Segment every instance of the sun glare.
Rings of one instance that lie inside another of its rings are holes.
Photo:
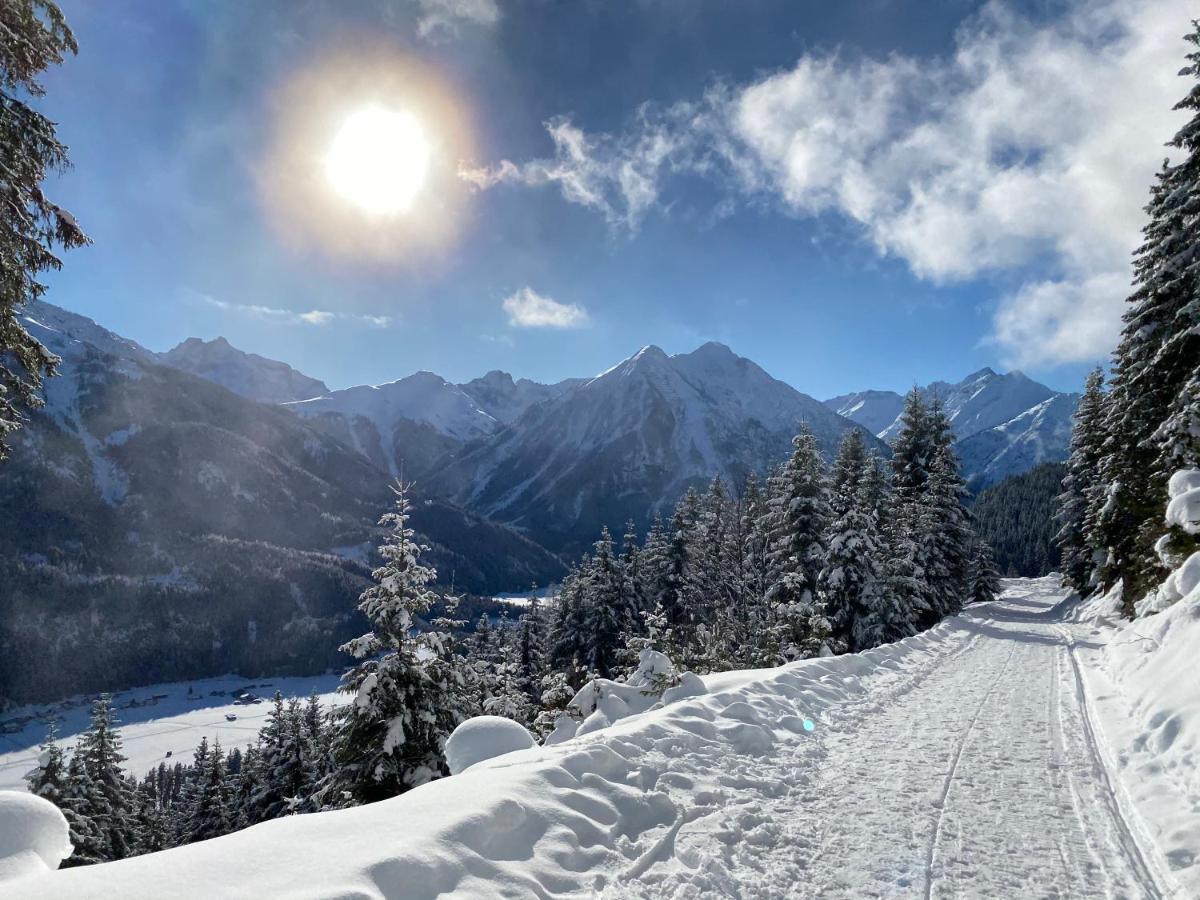
[[[333,189],[343,198],[372,215],[393,215],[408,211],[425,182],[430,163],[431,148],[420,122],[410,113],[373,106],[358,111],[346,118],[333,140],[325,160],[326,174]]]

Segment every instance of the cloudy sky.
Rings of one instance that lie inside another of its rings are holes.
[[[284,360],[335,387],[387,381],[424,368],[460,381],[496,368],[546,381],[598,372],[650,342],[679,353],[716,339],[818,398],[866,387],[902,390],[916,381],[956,379],[985,365],[1020,368],[1058,388],[1072,388],[1113,346],[1149,184],[1181,117],[1170,109],[1188,87],[1179,77],[1192,0],[858,0],[578,0],[292,0],[246,4],[205,0],[62,0],[81,52],[47,77],[43,107],[59,123],[76,167],[53,183],[53,198],[74,212],[96,243],[71,253],[48,298],[160,351],[194,334]],[[366,206],[386,188],[351,166],[368,198],[350,202],[328,171],[331,148],[349,116],[380,107],[414,116],[429,150],[410,206],[383,214]]]

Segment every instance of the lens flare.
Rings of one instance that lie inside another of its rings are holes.
[[[803,722],[803,727],[806,732],[811,732],[815,730],[815,723],[811,720],[806,718]]]
[[[270,91],[264,146],[254,170],[264,211],[274,233],[300,256],[337,265],[370,263],[384,266],[449,267],[453,248],[469,218],[470,191],[457,172],[474,154],[466,102],[434,66],[385,41],[358,35],[346,35],[323,55],[306,61]]]

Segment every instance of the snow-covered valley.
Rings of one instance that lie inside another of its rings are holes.
[[[1200,893],[1200,816],[1194,766],[1200,730],[1197,673],[1183,663],[1200,649],[1199,591],[1150,621],[1117,622],[1099,600],[1080,605],[1050,578],[1008,581],[1001,601],[974,607],[911,639],[858,654],[704,677],[704,693],[625,718],[560,744],[501,756],[391,800],[359,808],[275,820],[235,834],[135,859],[23,878],[5,885],[7,897],[432,897],[436,896],[775,897],[1041,896],[1184,897]],[[1173,660],[1178,691],[1156,693],[1142,669]],[[1161,653],[1149,654],[1133,639],[1151,624]]]
[[[337,675],[251,679],[234,675],[153,685],[112,694],[128,770],[139,776],[163,762],[188,764],[202,736],[232,748],[253,742],[271,710],[271,699],[277,691],[285,698],[304,698],[315,692],[326,705],[337,701]],[[60,736],[69,744],[88,726],[90,707],[87,697],[77,697],[55,704],[37,704],[13,709],[0,716],[0,790],[21,790],[25,788],[24,774],[35,766],[48,721],[55,719]]]

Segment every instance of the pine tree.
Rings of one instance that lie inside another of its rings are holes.
[[[548,638],[549,650],[549,665],[554,668],[575,673],[581,678],[586,671],[583,663],[588,651],[589,637],[587,631],[583,576],[581,568],[586,568],[590,561],[585,557],[579,566],[573,567],[563,579],[557,601],[554,605]],[[576,689],[583,684],[571,682]]]
[[[915,503],[924,490],[935,448],[934,441],[934,424],[931,420],[930,411],[919,389],[914,386],[907,395],[900,418],[901,429],[892,447],[892,486],[899,505]]]
[[[94,792],[91,817],[103,836],[103,858],[110,860],[121,859],[131,855],[132,846],[131,821],[132,800],[131,791],[120,764],[126,759],[121,752],[121,739],[114,727],[110,695],[102,694],[93,702],[89,728],[82,736],[76,751],[81,758]]]
[[[419,617],[427,615],[438,598],[428,586],[437,577],[433,569],[419,564],[421,550],[410,524],[409,485],[400,481],[393,489],[396,495],[396,511],[385,514],[379,523],[391,529],[380,551],[385,563],[372,573],[376,584],[363,592],[359,608],[371,623],[372,631],[347,643],[342,649],[362,661],[343,677],[341,689],[353,699],[337,709],[334,754],[338,766],[331,783],[333,792],[363,803],[392,796],[447,773],[443,745],[455,727],[477,709],[464,660],[456,654],[449,636],[433,629],[413,634]]]
[[[1001,588],[999,573],[996,568],[991,548],[985,540],[977,539],[971,548],[968,603],[980,603],[993,601],[999,596]]]
[[[1098,367],[1088,375],[1083,393],[1074,415],[1070,456],[1057,503],[1056,522],[1060,525],[1054,541],[1060,549],[1064,580],[1078,592],[1087,593],[1092,587],[1094,559],[1086,528],[1089,499],[1102,490],[1099,481],[1099,472],[1106,436],[1104,378],[1102,369]]]
[[[923,624],[931,625],[944,616],[954,614],[961,610],[968,588],[968,569],[970,549],[974,537],[965,505],[966,487],[958,471],[958,463],[950,443],[942,440],[934,453],[921,503],[923,522],[921,530],[924,540],[924,572],[932,607]]]
[[[1184,153],[1179,164],[1164,163],[1151,190],[1147,223],[1135,260],[1135,289],[1128,302],[1121,341],[1114,355],[1114,369],[1108,407],[1107,440],[1100,470],[1105,488],[1092,505],[1093,538],[1102,557],[1100,577],[1103,588],[1122,580],[1125,612],[1132,616],[1134,603],[1166,573],[1153,547],[1162,532],[1161,516],[1166,500],[1166,484],[1173,466],[1196,455],[1197,436],[1188,428],[1164,423],[1186,423],[1190,416],[1189,391],[1200,370],[1200,151],[1200,23],[1185,37],[1194,47],[1181,74],[1194,79],[1188,94],[1175,108],[1192,112],[1192,117],[1168,144]]]
[[[820,584],[837,649],[863,650],[884,642],[884,623],[880,614],[882,586],[880,568],[882,558],[876,514],[872,506],[873,473],[877,470],[873,459],[868,458],[862,432],[855,429],[846,432],[831,471],[831,505],[836,517],[829,530],[827,557]]]
[[[188,811],[188,817],[180,829],[181,843],[192,843],[225,834],[232,830],[229,818],[229,800],[225,769],[225,757],[218,740],[206,755],[203,765],[197,768],[196,779],[198,791]]]
[[[49,0],[8,0],[0,5],[0,119],[0,193],[4,201],[0,208],[0,461],[9,454],[8,436],[20,426],[27,410],[41,405],[39,393],[44,376],[54,374],[58,359],[25,329],[18,317],[27,304],[43,296],[47,286],[38,280],[41,273],[61,267],[53,251],[55,244],[67,249],[89,242],[70,213],[48,200],[40,187],[49,172],[60,172],[68,167],[67,148],[58,140],[54,123],[21,98],[39,98],[45,93],[37,77],[50,66],[60,64],[67,53],[77,53],[77,44],[58,6]]]
[[[806,424],[793,441],[793,455],[771,480],[770,517],[770,548],[768,554],[768,588],[766,598],[775,613],[772,644],[782,662],[830,652],[831,627],[818,594],[818,586],[827,550],[825,538],[832,516],[824,467],[814,437]]]
[[[524,612],[518,621],[517,630],[517,665],[523,689],[533,702],[541,695],[537,687],[546,666],[546,625],[541,603],[533,586]]]
[[[588,567],[584,572],[585,624],[590,640],[584,661],[591,671],[602,677],[611,677],[618,658],[622,633],[626,629],[629,604],[623,576],[613,552],[613,543],[607,527],[603,527],[600,538],[594,545],[594,551]]]
[[[61,864],[65,868],[107,861],[111,858],[108,838],[102,825],[105,804],[103,796],[92,780],[84,755],[77,746],[69,761],[61,808],[70,827],[69,838],[74,849],[71,856]]]
[[[65,755],[57,740],[57,721],[52,719],[47,726],[47,735],[40,748],[37,767],[25,776],[30,792],[47,800],[60,808],[64,806],[64,797],[67,786],[67,767]]]

